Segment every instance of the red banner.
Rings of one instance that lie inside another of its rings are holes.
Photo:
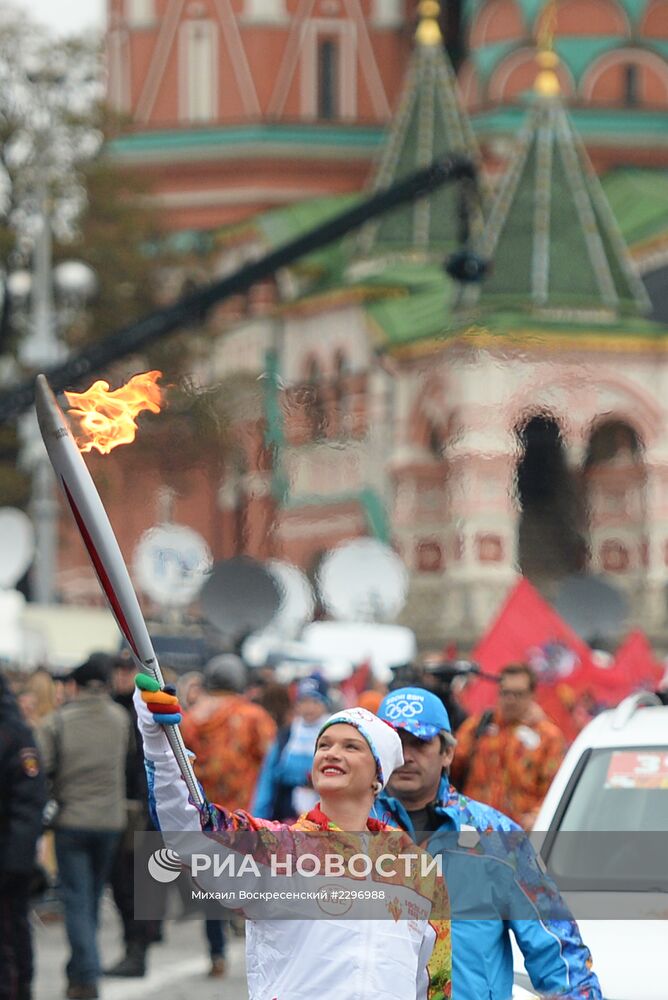
[[[639,629],[635,629],[627,637],[615,654],[614,679],[617,685],[618,701],[635,691],[646,689],[653,691],[658,687],[664,672],[662,666],[655,657],[646,634]]]
[[[497,674],[509,663],[527,662],[534,668],[539,680],[536,699],[544,710],[562,730],[568,739],[573,739],[579,728],[571,713],[579,697],[589,688],[592,674],[591,650],[524,577],[509,595],[498,616],[473,652],[472,657],[486,673]],[[477,714],[496,703],[497,685],[488,681],[476,680],[466,688],[461,701],[470,712]]]

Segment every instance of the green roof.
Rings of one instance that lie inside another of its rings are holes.
[[[647,310],[648,302],[645,290],[631,263],[628,252],[589,158],[559,99],[537,99],[518,141],[518,149],[507,171],[486,224],[481,243],[481,253],[494,264],[481,290],[480,305],[493,312],[515,306],[522,310],[574,310],[614,316],[622,312],[638,315]]]
[[[394,347],[420,340],[447,336],[452,327],[451,305],[453,293],[453,284],[442,277],[441,282],[424,291],[415,293],[403,298],[386,299],[366,304],[366,311],[376,331],[385,347]]]
[[[497,340],[507,347],[511,342],[526,347],[554,344],[556,350],[568,342],[574,346],[599,347],[604,350],[625,350],[649,344],[665,345],[668,340],[668,327],[648,320],[636,319],[631,326],[628,321],[588,324],[570,320],[551,320],[529,316],[525,313],[510,310],[483,317],[469,314],[464,318],[448,312],[447,292],[435,290],[403,300],[370,303],[365,307],[373,329],[386,351],[407,349],[430,352],[436,351],[447,342],[464,338],[469,342],[486,348]]]
[[[373,184],[373,191],[387,187],[418,169],[454,152],[465,154],[478,162],[479,154],[469,120],[459,105],[455,76],[442,44],[424,44],[417,41],[411,58],[398,107],[389,128]],[[359,236],[358,249],[362,255],[418,250],[429,254],[449,252],[459,245],[459,192],[456,185],[447,184],[427,196],[389,212],[365,226]]]
[[[664,234],[668,237],[668,169],[658,169],[624,168],[611,171],[602,178],[602,184],[623,236],[627,243],[631,245],[638,244]]]
[[[261,232],[268,246],[276,247],[303,234],[349,208],[361,199],[361,195],[337,195],[310,199],[259,214],[253,221],[254,227]]]

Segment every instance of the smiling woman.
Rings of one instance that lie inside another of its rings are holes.
[[[379,868],[366,897],[356,870],[349,879],[339,871],[336,886],[329,875],[322,891],[335,892],[319,912],[298,902],[274,905],[247,903],[248,895],[260,899],[262,893],[241,895],[248,920],[246,938],[249,997],[254,1000],[275,996],[285,1000],[337,1000],[345,994],[346,1000],[432,1000],[447,996],[451,978],[450,928],[446,897],[441,878],[388,884]],[[361,707],[345,710],[327,718],[318,735],[312,771],[312,782],[321,799],[317,806],[290,825],[259,819],[240,809],[233,812],[207,802],[198,810],[180,780],[164,731],[181,717],[176,697],[158,689],[153,679],[138,674],[135,704],[144,746],[154,816],[162,830],[181,832],[163,834],[168,844],[184,843],[176,852],[184,861],[189,855],[184,838],[202,830],[215,832],[215,851],[225,850],[225,834],[230,833],[238,851],[238,834],[269,832],[274,857],[294,856],[308,833],[315,835],[306,851],[324,851],[325,860],[344,856],[353,840],[356,860],[369,863],[393,841],[394,853],[383,858],[415,857],[416,848],[407,835],[369,817],[373,801],[403,759],[400,737],[389,725]],[[267,897],[302,900],[299,881],[292,878],[284,891],[275,879],[267,883]],[[236,908],[238,884],[230,882],[216,898]],[[376,910],[364,910],[352,900],[363,897],[380,900]],[[265,865],[261,835],[256,840],[260,866]],[[197,881],[205,891],[217,883]],[[306,853],[301,857],[319,860],[319,855]]]

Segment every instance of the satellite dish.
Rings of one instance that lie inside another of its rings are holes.
[[[0,562],[0,588],[4,589],[11,588],[21,579],[32,562],[35,550],[34,533],[31,521],[23,511],[10,507],[0,508],[0,551],[2,555]]]
[[[200,602],[204,617],[231,641],[235,642],[251,633],[264,628],[276,614],[279,608],[281,597],[276,579],[263,565],[248,557],[236,557],[216,563],[200,594]]]
[[[22,619],[25,602],[24,594],[14,590],[2,590],[0,594],[0,663],[4,660],[22,663],[25,650],[25,637]]]
[[[280,603],[277,611],[265,630],[290,638],[295,637],[306,622],[312,619],[315,606],[315,601],[311,585],[305,574],[294,565],[277,560],[270,560],[265,566],[276,582],[280,597]]]
[[[388,622],[396,618],[404,606],[408,589],[408,573],[400,557],[388,546],[375,539],[362,538],[341,545],[325,556],[317,576],[317,584],[323,604],[333,618],[346,621]]]
[[[629,605],[627,597],[619,590],[605,580],[595,576],[586,574],[575,574],[564,579],[558,591],[554,605],[556,610],[578,635],[590,644],[599,639],[610,639],[618,637],[625,629],[629,615]]]
[[[176,524],[166,523],[151,528],[142,535],[135,549],[133,563],[133,572],[139,588],[153,600],[164,606],[172,607],[187,606],[196,598],[213,563],[212,555],[205,539],[191,528]]]

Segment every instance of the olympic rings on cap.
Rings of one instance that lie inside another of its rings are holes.
[[[414,718],[422,713],[424,706],[422,701],[401,699],[387,705],[384,713],[388,719],[395,720],[402,717]]]

